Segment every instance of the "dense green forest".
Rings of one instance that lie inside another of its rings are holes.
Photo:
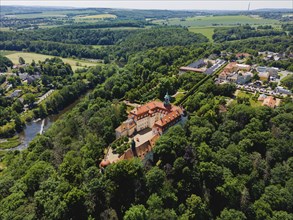
[[[71,30],[60,28],[36,31],[32,31],[16,33],[12,32],[0,32],[0,50],[12,50],[34,52],[56,56],[69,57],[87,58],[102,59],[106,58],[108,60],[109,55],[122,57],[123,59],[127,59],[128,54],[138,51],[161,46],[183,46],[190,45],[194,43],[208,42],[207,38],[200,34],[190,33],[187,29],[179,28],[161,28],[144,29],[131,31],[111,30],[101,30],[75,29]],[[107,45],[114,44],[118,47],[110,48],[95,48],[86,45]]]
[[[109,30],[103,29],[97,30],[87,29],[83,29],[82,30],[83,26],[79,26],[78,25],[79,29],[75,29],[71,27],[70,29],[65,27],[60,28],[46,29],[33,30],[20,32],[2,32],[0,36],[0,41],[10,41],[15,40],[28,41],[26,40],[35,41],[46,41],[59,42],[69,44],[97,45],[111,45],[116,43],[117,41],[125,39],[129,35],[136,30],[115,30],[107,29]]]
[[[203,220],[207,219],[224,220],[238,219],[275,220],[293,220],[293,148],[293,104],[291,98],[285,96],[280,106],[274,109],[265,106],[253,107],[247,100],[239,98],[228,105],[237,87],[232,84],[215,85],[213,78],[197,73],[178,74],[179,67],[212,55],[219,56],[223,50],[232,54],[222,59],[234,60],[236,53],[251,53],[250,62],[292,70],[292,59],[276,61],[272,60],[265,61],[258,56],[259,51],[270,51],[288,54],[292,53],[293,38],[282,33],[252,36],[255,30],[243,27],[223,29],[214,44],[201,34],[195,34],[182,27],[163,27],[141,28],[145,23],[137,20],[132,24],[140,29],[133,30],[103,29],[86,24],[77,25],[72,28],[64,27],[16,32],[0,32],[0,49],[36,52],[55,56],[103,59],[106,65],[72,71],[71,67],[59,58],[48,59],[42,62],[28,64],[20,71],[32,74],[40,72],[39,90],[47,90],[51,84],[56,91],[40,105],[33,110],[35,117],[42,117],[58,112],[90,89],[74,108],[62,116],[43,135],[37,135],[24,151],[8,151],[0,155],[0,220],[41,219],[118,219],[133,220],[162,219]],[[137,158],[118,162],[110,165],[101,172],[99,165],[104,156],[105,150],[115,139],[115,128],[127,118],[127,107],[120,99],[143,103],[155,99],[162,99],[167,91],[173,96],[179,89],[190,92],[182,106],[189,112],[187,122],[171,127],[156,143],[153,153],[153,160],[142,161]],[[19,100],[0,96],[0,123],[12,121],[25,125],[18,119],[23,107]],[[12,66],[12,62],[1,55],[0,68],[5,71]],[[282,81],[288,88],[292,88],[292,77],[288,76]],[[20,82],[19,75],[10,78],[16,89]],[[125,12],[125,19],[135,15],[140,20],[142,15]],[[229,31],[240,36],[228,41]],[[161,17],[173,17],[172,13],[164,12]],[[109,45],[97,49],[91,45]],[[18,128],[14,127],[9,136],[13,135]],[[266,32],[267,27],[260,27],[261,31]],[[248,32],[247,39],[243,39],[246,31]],[[1,77],[0,82],[4,82],[6,78]],[[288,32],[291,27],[284,26]]]
[[[100,173],[97,163],[103,155],[103,148],[114,139],[113,130],[123,118],[125,107],[119,104],[114,105],[94,93],[86,97],[71,113],[54,125],[43,135],[36,138],[30,145],[29,149],[21,153],[11,152],[5,158],[8,168],[1,173],[1,215],[3,219],[22,219],[24,212],[28,218],[39,219],[71,219],[98,218],[107,219],[111,218],[138,219],[209,219],[213,218],[226,219],[233,217],[239,219],[291,219],[292,201],[292,156],[292,103],[288,103],[275,110],[265,107],[255,108],[242,104],[237,104],[224,113],[219,113],[219,106],[225,102],[224,96],[231,95],[234,89],[216,86],[211,82],[202,86],[196,94],[190,98],[191,105],[187,104],[192,114],[188,122],[184,127],[174,126],[157,142],[154,153],[155,160],[144,165],[137,159],[122,162],[109,166],[104,174]],[[197,106],[191,106],[196,100]]]
[[[275,30],[272,28],[265,28],[265,29],[261,27],[256,29],[248,25],[244,26],[228,28],[215,29],[215,34],[214,32],[213,37],[214,41],[221,42],[236,40],[246,39],[252,37],[272,36],[280,36],[285,35],[287,34],[283,31]]]

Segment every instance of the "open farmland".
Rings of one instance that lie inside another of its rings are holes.
[[[13,63],[17,64],[19,59],[19,57],[23,57],[26,62],[30,63],[33,61],[31,60],[40,61],[38,60],[43,61],[47,58],[51,58],[55,56],[53,56],[40,54],[35,53],[12,51],[1,51],[0,54],[5,54]],[[79,68],[87,66],[90,66],[101,65],[101,63],[85,61],[86,60],[82,60],[67,58],[60,58],[64,61],[63,62],[70,64],[72,68],[74,71]]]
[[[238,16],[205,16],[189,17],[185,19],[179,18],[174,18],[163,20],[154,20],[153,23],[157,24],[178,25],[189,27],[211,26],[231,26],[247,24],[252,25],[276,24],[279,23],[277,20],[271,19],[265,19],[257,17],[245,16],[240,15]]]
[[[11,18],[25,19],[32,18],[43,18],[54,17],[58,17],[63,18],[61,17],[66,17],[69,15],[87,15],[92,13],[96,13],[96,11],[94,10],[89,9],[87,10],[61,10],[51,11],[53,10],[47,11],[43,11],[30,13],[26,13],[4,14],[4,17]]]
[[[111,18],[115,18],[118,16],[111,14],[99,14],[95,15],[91,15],[87,16],[77,17],[77,19],[102,19]]]
[[[213,41],[212,36],[214,33],[214,29],[216,28],[212,27],[191,27],[189,28],[188,28],[190,32],[196,33],[200,33],[207,37],[210,41]]]

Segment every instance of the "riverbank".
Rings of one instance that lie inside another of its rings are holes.
[[[3,150],[12,148],[16,147],[21,144],[20,140],[18,135],[15,135],[15,136],[11,138],[1,139],[0,140],[0,150]]]
[[[34,120],[26,123],[26,125],[23,130],[23,131],[19,133],[12,138],[2,139],[2,144],[0,141],[0,152],[2,151],[6,151],[23,150],[27,148],[31,140],[39,134],[43,133],[56,121],[63,115],[67,112],[69,111],[77,105],[81,100],[84,97],[92,91],[90,89],[87,93],[81,96],[75,101],[68,106],[66,107],[57,114],[50,115],[43,119],[38,120]],[[11,139],[11,141],[6,141],[4,140],[9,140],[7,139]]]

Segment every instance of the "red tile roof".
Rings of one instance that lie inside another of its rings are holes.
[[[263,106],[267,106],[273,108],[276,106],[276,101],[274,97],[270,96],[266,97],[268,98],[265,98],[262,104]]]
[[[181,113],[177,110],[175,111],[170,113],[165,116],[161,119],[155,122],[155,125],[161,127],[163,127],[168,124],[172,122],[180,117],[181,117]]]
[[[151,114],[156,111],[163,111],[167,113],[173,111],[177,109],[178,107],[172,105],[168,106],[165,106],[163,102],[157,101],[152,101],[148,103],[147,103],[144,105],[140,106],[136,108],[131,111],[130,112],[129,117],[134,116],[141,116],[147,114]]]

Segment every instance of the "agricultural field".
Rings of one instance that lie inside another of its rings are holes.
[[[47,11],[43,11],[39,13],[35,13],[19,14],[14,14],[4,15],[4,17],[11,18],[25,19],[32,18],[46,18],[53,17],[58,18],[66,17],[70,14],[71,15],[80,15],[82,14],[87,15],[92,13],[96,13],[96,11],[94,10],[88,9],[90,10],[61,10],[51,11],[53,10]]]
[[[51,58],[55,56],[53,56],[40,54],[34,53],[25,52],[11,51],[1,51],[0,54],[2,54],[8,57],[13,63],[17,64],[19,59],[19,57],[23,57],[26,62],[30,63],[33,61],[31,60],[40,61],[38,60],[43,61],[47,58]],[[74,71],[79,68],[87,66],[87,67],[92,66],[98,65],[102,65],[101,63],[85,61],[86,60],[81,60],[69,58],[61,58],[64,62],[70,64],[71,66]]]
[[[198,27],[215,26],[213,27],[222,26],[231,26],[248,24],[251,25],[258,25],[273,24],[277,24],[280,22],[279,21],[272,19],[263,19],[263,18],[247,16],[240,15],[238,16],[203,16],[189,17],[185,19],[179,18],[175,18],[160,20],[154,20],[153,23],[158,24],[165,25],[163,24],[170,25],[179,25],[187,27]]]
[[[207,37],[210,41],[213,41],[212,36],[214,33],[214,29],[216,28],[212,27],[191,27],[189,28],[188,28],[190,32],[196,33],[200,33]]]
[[[83,20],[86,19],[84,20],[89,19],[103,19],[112,18],[114,19],[118,16],[111,14],[99,14],[95,15],[81,16],[76,17],[76,19],[81,19]]]
[[[10,18],[24,19],[35,18],[46,18],[55,17],[62,18],[67,17],[66,14],[63,14],[59,12],[42,12],[40,13],[24,14],[7,15],[5,15],[5,17]]]
[[[7,27],[0,27],[0,31],[9,31],[11,30]]]

